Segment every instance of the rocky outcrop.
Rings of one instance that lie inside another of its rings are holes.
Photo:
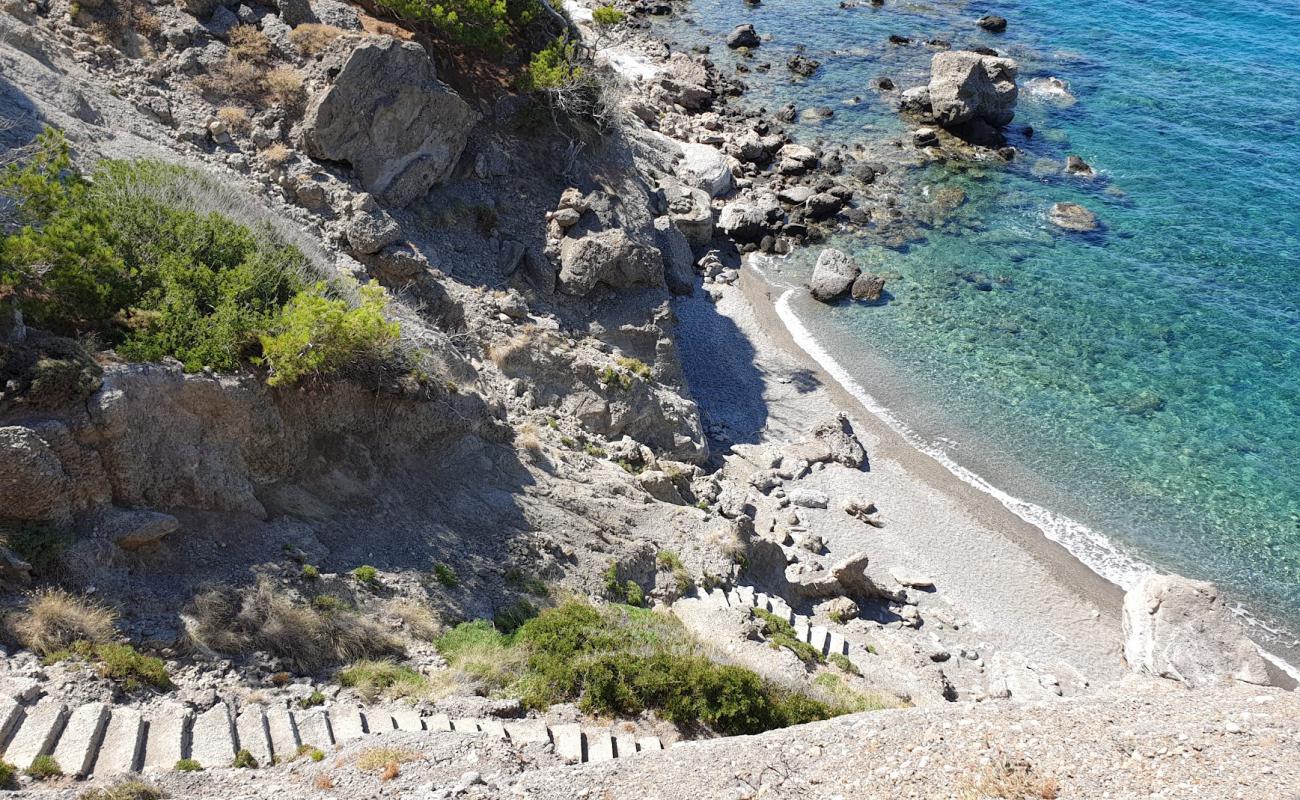
[[[1245,636],[1238,621],[1211,584],[1173,575],[1149,576],[1125,595],[1123,607],[1124,657],[1132,670],[1178,681],[1192,688],[1220,684],[1229,679],[1266,686],[1270,681],[1265,662],[1256,645]]]
[[[1099,226],[1096,214],[1084,207],[1076,203],[1063,202],[1054,204],[1049,212],[1049,219],[1053,224],[1062,229],[1073,232],[1088,232],[1097,230]]]
[[[436,78],[433,63],[421,45],[382,36],[369,39],[349,52],[346,41],[337,46],[324,68],[327,74],[338,70],[331,84],[311,99],[302,124],[302,147],[312,158],[350,163],[365,189],[385,204],[404,206],[425,194],[430,188],[449,177],[462,152],[478,115],[452,90]]]
[[[969,51],[948,51],[934,54],[931,64],[931,75],[928,87],[928,100],[934,117],[941,124],[949,128],[974,122],[981,122],[994,128],[1003,127],[1012,121],[1018,93],[1016,82],[1018,67],[1014,60],[992,57]]]
[[[853,283],[850,294],[854,300],[869,302],[876,302],[880,300],[883,294],[886,281],[884,277],[868,272],[863,272]]]
[[[736,26],[727,38],[726,43],[729,48],[754,48],[759,47],[761,42],[759,37],[756,32],[755,27],[751,24],[742,24]]]
[[[819,254],[809,286],[812,296],[822,302],[831,302],[848,292],[861,272],[860,268],[852,257],[834,248],[826,248]]]
[[[661,253],[654,247],[635,241],[622,229],[614,228],[590,233],[577,238],[569,237],[562,240],[560,247],[560,259],[559,286],[564,293],[575,295],[584,295],[601,285],[614,289],[623,289],[638,286],[656,286],[664,283],[664,265]]]
[[[689,185],[704,191],[711,197],[718,197],[730,191],[732,187],[732,171],[725,155],[711,146],[694,143],[688,143],[681,146],[683,156],[679,169],[679,177]]]

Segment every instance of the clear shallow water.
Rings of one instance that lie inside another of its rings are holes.
[[[841,11],[836,0],[800,0],[748,8],[732,0],[694,0],[692,27],[677,23],[680,42],[710,42],[717,63],[740,61],[718,44],[732,25],[744,20],[775,36],[748,63],[772,62],[771,74],[746,74],[751,102],[832,105],[836,118],[798,136],[852,141],[906,130],[868,83],[887,74],[902,88],[922,82],[932,49],[886,45],[889,33],[995,46],[1021,63],[1022,97],[1014,127],[1033,125],[1035,137],[1011,136],[1024,155],[1011,166],[931,167],[915,173],[917,192],[965,195],[962,206],[907,249],[883,249],[869,237],[841,242],[890,275],[891,302],[880,307],[824,306],[797,297],[790,306],[838,363],[923,437],[1006,491],[1078,520],[1156,567],[1214,580],[1259,617],[1300,628],[1300,196],[1300,6],[1255,0],[1215,6],[1161,0],[1078,3],[1038,0],[1002,4],[916,3]],[[1058,234],[1045,220],[1052,202],[1077,201],[1098,213],[1106,229],[1085,237]],[[811,81],[793,85],[782,64],[800,42],[825,65]],[[1068,106],[1022,88],[1047,74],[1067,79],[1079,101]],[[1100,172],[1092,182],[1062,175],[1059,168],[1067,154],[1079,154]],[[1007,35],[981,33],[972,20],[992,10],[1011,20]],[[797,255],[782,267],[788,278],[805,274],[816,251]],[[857,94],[862,105],[840,105]]]

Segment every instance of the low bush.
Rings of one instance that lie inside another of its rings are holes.
[[[496,629],[505,633],[512,633],[538,614],[538,609],[530,602],[526,600],[520,600],[495,613],[493,620],[493,625]]]
[[[690,591],[693,585],[693,581],[688,571],[678,555],[672,551],[658,551],[656,562],[659,567],[670,570],[673,576],[678,594],[683,595]]]
[[[439,563],[434,566],[433,571],[435,579],[443,586],[449,588],[453,588],[459,585],[459,580],[453,568],[448,565],[443,563]]]
[[[332,25],[313,23],[303,23],[292,29],[289,36],[290,41],[303,55],[312,56],[321,52],[345,32],[341,29]]]
[[[322,378],[358,371],[394,360],[400,331],[397,323],[388,322],[383,315],[387,302],[384,290],[374,281],[360,288],[360,303],[355,308],[345,300],[331,296],[325,283],[320,283],[294,296],[260,338],[262,351],[260,362],[269,369],[268,385],[294,385],[307,377]]]
[[[827,656],[827,661],[838,668],[845,673],[858,676],[862,675],[861,670],[846,656],[841,653],[834,653]]]
[[[512,568],[507,570],[504,576],[507,582],[522,589],[532,595],[543,598],[550,596],[550,590],[545,581],[530,575],[518,568]]]
[[[173,769],[179,772],[194,772],[203,771],[203,767],[197,760],[190,758],[184,758],[177,761]]]
[[[261,578],[250,588],[223,587],[199,593],[188,605],[186,613],[193,620],[188,634],[201,646],[219,652],[235,654],[264,651],[285,659],[301,672],[314,672],[324,667],[367,658],[375,659],[403,654],[400,644],[373,619],[344,608],[317,608],[277,589],[269,579]]]
[[[84,792],[79,796],[79,800],[161,800],[166,796],[162,791],[148,783],[135,779],[126,779],[108,786],[91,789]]]
[[[379,4],[402,19],[429,24],[453,42],[493,53],[500,53],[509,49],[512,32],[531,24],[538,14],[539,6],[536,0],[376,0]]]
[[[411,600],[395,599],[388,602],[385,609],[387,613],[399,619],[406,631],[416,639],[426,641],[433,641],[442,631],[442,626],[436,614],[427,605]]]
[[[530,619],[511,635],[498,631],[485,621],[462,624],[442,637],[436,645],[453,668],[469,672],[491,690],[515,693],[528,708],[541,709],[557,702],[577,702],[586,713],[633,716],[650,709],[681,725],[704,724],[723,734],[753,733],[831,716],[834,710],[822,701],[781,688],[740,667],[716,664],[705,657],[680,623],[669,615],[617,605],[601,609],[573,600]]]
[[[266,73],[263,80],[268,100],[275,105],[281,106],[290,111],[297,112],[304,104],[306,96],[301,73],[291,67],[281,66],[272,69]]]
[[[833,709],[837,715],[879,710],[892,707],[898,704],[889,702],[877,695],[862,693],[852,688],[838,675],[824,671],[813,679],[813,686],[817,689],[821,699]]]
[[[359,583],[369,586],[379,586],[378,570],[374,567],[369,565],[362,565],[352,570],[352,575]]]
[[[301,744],[297,749],[293,759],[303,758],[307,758],[314,762],[319,762],[323,760],[325,754],[321,749],[310,744]]]
[[[611,6],[606,5],[595,8],[592,12],[593,22],[599,26],[606,27],[610,27],[616,25],[621,22],[626,18],[626,13],[619,10]]]
[[[251,120],[246,110],[236,106],[228,106],[217,109],[216,118],[223,123],[230,134],[244,134],[248,132],[251,126]]]
[[[26,775],[38,781],[42,781],[63,776],[63,770],[55,758],[49,754],[36,756],[31,763],[24,771]]]
[[[110,642],[116,633],[114,612],[96,601],[58,589],[44,589],[34,593],[28,598],[25,608],[11,620],[11,633],[20,643],[38,655],[47,656],[67,650],[76,644],[101,645]]]
[[[423,674],[407,666],[388,661],[361,660],[355,663],[338,674],[339,684],[354,689],[365,698],[372,701],[380,697],[395,698],[418,696],[423,693],[427,686],[427,680]]]
[[[232,765],[235,768],[250,769],[257,769],[259,765],[256,759],[251,752],[246,749],[241,749],[237,752]]]
[[[300,576],[303,580],[312,581],[318,580],[320,576],[319,570],[316,566],[307,564],[309,565],[303,565],[300,572]]]
[[[297,704],[302,709],[307,709],[318,706],[324,705],[326,701],[324,694],[318,690],[314,690],[311,694],[306,697],[300,699]]]
[[[128,691],[134,691],[147,686],[162,691],[169,690],[174,687],[164,661],[159,658],[141,654],[128,644],[109,643],[97,645],[90,648],[88,658],[98,662],[98,667],[101,675],[120,684]]]
[[[0,761],[0,789],[5,790],[17,789],[17,778],[18,770],[14,765],[4,761]]]
[[[417,760],[422,757],[420,753],[409,749],[389,747],[373,747],[362,751],[357,757],[356,765],[359,770],[366,771],[379,770],[385,768],[391,763],[399,764]]]
[[[272,51],[272,45],[269,38],[253,24],[243,24],[233,27],[228,33],[228,52],[231,57],[239,61],[262,65],[266,64],[270,59]]]
[[[0,529],[0,545],[10,548],[39,574],[46,572],[56,565],[70,541],[71,536],[53,527],[31,524]]]

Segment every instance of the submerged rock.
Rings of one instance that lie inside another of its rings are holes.
[[[826,248],[819,254],[809,286],[812,296],[822,302],[831,302],[848,292],[861,271],[855,260],[850,256],[835,248]]]
[[[447,178],[457,163],[478,115],[454,91],[437,79],[432,61],[421,45],[384,36],[372,38],[345,55],[331,84],[311,100],[302,123],[302,147],[312,158],[350,163],[364,187],[384,203],[399,206],[407,205]]]
[[[1094,169],[1080,157],[1076,155],[1069,155],[1066,161],[1066,172],[1072,175],[1089,178],[1093,177],[1095,173]]]
[[[1049,213],[1049,220],[1058,227],[1068,231],[1077,232],[1088,232],[1097,230],[1099,226],[1097,218],[1093,212],[1078,204],[1067,202],[1061,202],[1053,205]]]

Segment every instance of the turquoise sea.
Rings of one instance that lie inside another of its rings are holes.
[[[890,277],[886,305],[824,307],[794,292],[788,309],[835,361],[927,447],[998,488],[1094,567],[1122,584],[1146,566],[1213,580],[1281,645],[1294,645],[1300,620],[1300,4],[1245,0],[1227,4],[1165,0],[1098,0],[1088,3],[1030,0],[1002,3],[887,2],[842,10],[837,0],[770,0],[752,8],[734,0],[693,0],[685,17],[668,24],[681,44],[709,43],[720,67],[771,62],[772,71],[743,74],[752,104],[831,105],[836,116],[826,124],[798,126],[797,137],[852,142],[908,132],[870,83],[885,74],[902,88],[925,82],[934,37],[962,46],[987,45],[1019,60],[1022,94],[1009,139],[1022,153],[1012,165],[930,166],[910,174],[911,193],[934,198],[964,194],[965,202],[906,246],[890,248],[869,232],[835,241]],[[1057,201],[1075,201],[1098,213],[1104,230],[1084,236],[1059,233],[1045,217]],[[772,36],[750,60],[728,53],[721,40],[741,20]],[[791,83],[783,61],[799,48],[825,65],[807,82]],[[810,268],[816,247],[781,264],[780,280],[796,283]],[[1099,172],[1091,182],[1063,174],[1061,167],[1070,154],[1080,155]],[[1074,103],[1028,88],[1048,75],[1068,82]],[[983,33],[973,21],[988,12],[1009,18],[1006,34]],[[913,37],[912,45],[888,45],[889,34]]]

